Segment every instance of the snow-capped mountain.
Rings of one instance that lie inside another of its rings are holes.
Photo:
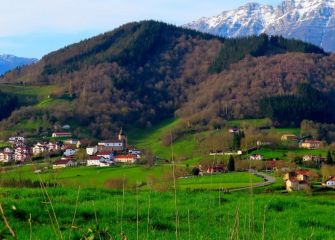
[[[0,74],[2,74],[10,70],[20,66],[27,65],[34,63],[38,60],[37,59],[31,58],[25,58],[13,56],[14,55],[2,54],[4,55],[0,55]]]
[[[279,6],[275,7],[268,5],[263,5],[256,3],[249,3],[235,10],[222,12],[220,15],[208,18],[203,18],[183,26],[185,27],[225,37],[234,37],[252,35],[258,35],[262,33],[266,33],[270,35],[281,35],[284,37],[298,39],[312,43],[323,48],[327,51],[335,52],[335,0],[285,0]]]

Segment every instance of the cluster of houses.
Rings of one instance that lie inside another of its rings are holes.
[[[299,143],[299,147],[305,149],[319,149],[321,146],[322,142],[318,140],[308,139],[304,138],[300,138],[297,136],[293,134],[285,134],[281,136],[281,140],[284,141],[298,141]]]
[[[295,191],[307,191],[311,190],[310,177],[314,174],[313,171],[304,169],[298,169],[300,170],[290,171],[285,174],[283,178],[285,182],[286,188],[286,190],[290,192]],[[335,188],[335,176],[330,176],[328,179],[323,182],[322,181],[322,186],[329,188]]]
[[[97,145],[86,147],[86,157],[82,159],[76,159],[76,154],[82,147],[82,143],[80,140],[72,139],[72,134],[69,132],[54,132],[51,136],[55,141],[38,142],[32,145],[27,146],[25,137],[20,136],[10,137],[8,141],[11,147],[7,147],[0,151],[0,162],[6,163],[11,162],[22,163],[34,157],[54,152],[62,156],[52,164],[54,169],[76,166],[78,163],[83,165],[92,166],[97,166],[101,167],[110,166],[116,163],[121,163],[134,164],[141,156],[141,151],[135,149],[135,148],[128,146],[126,137],[121,130],[116,139],[108,141],[100,141]]]
[[[86,153],[88,157],[85,164],[88,166],[107,167],[115,164],[116,163],[121,163],[132,164],[136,162],[141,156],[141,151],[137,150],[133,147],[129,147],[127,143],[127,138],[121,130],[116,139],[112,140],[98,142],[98,144],[94,146],[90,146],[86,147]],[[64,157],[56,161],[53,166],[54,169],[75,166],[76,162],[73,161],[72,155],[65,155]],[[65,153],[69,149],[65,149]]]
[[[3,149],[0,153],[0,162],[1,162],[5,163],[14,161],[20,163],[21,163],[27,160],[30,156],[30,151],[29,147],[26,146],[25,142],[25,138],[23,137],[17,136],[19,137],[13,137],[9,138],[9,142],[11,146],[12,147],[7,147]]]

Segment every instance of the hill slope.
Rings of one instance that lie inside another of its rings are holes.
[[[286,0],[276,7],[254,3],[249,3],[235,10],[225,11],[217,16],[207,18],[203,18],[185,25],[185,27],[205,32],[224,37],[235,37],[257,35],[264,33],[271,35],[280,35],[286,38],[299,39],[314,44],[323,48],[327,51],[335,52],[335,47],[334,43],[335,37],[335,0]]]
[[[87,126],[94,135],[107,138],[121,126],[149,126],[162,120],[173,116],[176,110],[181,109],[177,112],[184,117],[187,110],[183,111],[190,101],[196,103],[194,92],[198,89],[200,98],[206,92],[214,91],[210,82],[216,79],[225,85],[230,81],[237,85],[242,84],[240,79],[232,78],[231,75],[239,62],[246,57],[255,62],[265,63],[259,58],[263,56],[271,62],[273,58],[283,54],[288,54],[290,58],[299,60],[299,56],[308,59],[333,59],[326,56],[322,50],[312,45],[297,41],[265,36],[227,40],[213,36],[153,21],[146,21],[127,24],[115,30],[64,48],[60,50],[47,55],[34,65],[11,71],[1,78],[2,82],[15,84],[46,85],[60,86],[57,91],[50,96],[71,101],[71,110],[64,110],[60,107],[38,109],[37,113],[47,119],[57,122],[64,123],[68,121],[74,121],[82,126]],[[249,99],[245,98],[239,98],[240,104],[250,104]],[[23,118],[32,117],[30,109],[25,111]],[[15,122],[10,119],[6,123],[6,127]],[[20,110],[15,115],[16,119],[20,119]],[[274,86],[274,93],[278,92],[278,86]],[[223,76],[230,76],[229,81]],[[316,81],[323,81],[320,76]],[[239,117],[235,113],[231,117]],[[300,55],[290,52],[300,52]],[[210,98],[207,105],[211,105]],[[268,86],[264,85],[265,91]]]

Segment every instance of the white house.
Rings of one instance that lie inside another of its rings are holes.
[[[53,169],[56,169],[63,168],[76,166],[76,163],[70,159],[58,159],[60,160],[56,160],[53,165]]]
[[[90,155],[91,156],[96,154],[98,149],[97,150],[97,146],[93,146],[95,147],[87,147],[86,150],[87,155]]]

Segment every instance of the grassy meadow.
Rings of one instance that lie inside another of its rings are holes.
[[[122,188],[133,189],[137,187],[140,189],[148,189],[149,185],[159,189],[170,189],[173,183],[173,166],[167,164],[155,166],[150,168],[141,166],[121,166],[108,168],[86,167],[81,167],[61,169],[51,170],[53,169],[44,170],[39,174],[33,173],[37,169],[43,169],[47,164],[39,165],[28,165],[21,167],[2,169],[0,177],[0,182],[10,179],[18,181],[22,180],[41,181],[49,183],[57,183],[64,187],[75,187],[80,186],[83,188]],[[250,186],[250,182],[257,183],[264,181],[261,178],[245,172],[238,172],[236,173],[228,173],[201,177],[181,178],[177,178],[177,189],[230,189]],[[186,170],[177,166],[175,171],[178,176],[178,172]]]
[[[85,239],[81,237],[95,234],[94,238],[85,238],[89,239],[127,239],[121,236],[121,232],[129,239],[277,239],[333,239],[335,232],[335,225],[332,220],[335,207],[334,201],[335,196],[332,192],[326,196],[298,194],[260,193],[256,194],[249,191],[234,193],[225,193],[221,191],[177,191],[176,196],[173,192],[141,191],[121,191],[101,189],[57,188],[50,188],[45,191],[40,189],[11,189],[1,188],[0,197],[9,223],[17,235],[17,239]],[[4,235],[8,231],[4,230],[0,233]]]

